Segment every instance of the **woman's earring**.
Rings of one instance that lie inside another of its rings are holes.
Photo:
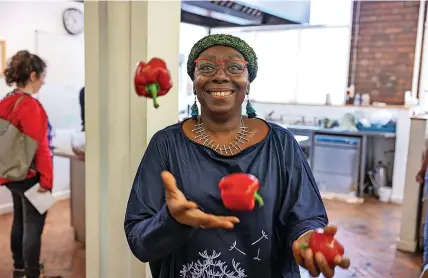
[[[249,97],[249,92],[247,92],[247,100],[246,109],[246,113],[249,119],[250,118],[255,118],[257,116],[256,112],[251,103]]]
[[[195,99],[194,103],[191,108],[191,117],[193,120],[197,120],[199,115],[199,109],[197,103],[197,98],[195,93]]]

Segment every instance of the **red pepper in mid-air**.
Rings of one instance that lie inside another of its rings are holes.
[[[153,99],[153,103],[155,108],[159,108],[159,105],[156,98],[167,94],[172,87],[171,76],[166,64],[162,59],[158,58],[153,58],[147,63],[143,62],[139,62],[135,73],[134,82],[135,88],[137,95]]]
[[[330,267],[334,267],[334,258],[339,255],[340,256],[344,256],[344,248],[339,241],[335,239],[333,235],[325,233],[323,229],[317,229],[312,233],[311,238],[308,246],[307,244],[303,244],[299,247],[303,249],[309,248],[312,249],[313,253],[320,252],[324,255]]]
[[[264,205],[262,197],[258,194],[259,186],[259,180],[254,176],[250,174],[242,173],[235,173],[226,176],[221,179],[219,183],[219,187],[221,192],[221,196],[223,203],[225,207],[231,210],[238,211],[252,211],[255,206],[255,200],[259,203],[260,207]]]

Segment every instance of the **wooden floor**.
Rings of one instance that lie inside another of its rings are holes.
[[[409,278],[417,278],[422,261],[421,254],[408,254],[396,251],[396,241],[398,237],[401,210],[399,206],[382,204],[372,200],[368,200],[364,204],[352,205],[334,201],[325,201],[331,222],[338,225],[340,229],[338,235],[339,240],[345,245],[346,251],[352,262],[350,271],[337,270],[335,277],[341,278],[356,277],[381,278]],[[47,275],[61,275],[65,278],[85,278],[85,254],[83,246],[73,241],[73,233],[70,227],[69,206],[68,201],[62,201],[57,203],[49,213],[43,239],[42,259],[46,265]],[[11,277],[11,255],[9,251],[9,235],[12,215],[5,215],[0,217],[0,277],[5,278]]]
[[[85,252],[82,244],[74,242],[74,233],[70,225],[70,213],[68,200],[64,201],[60,201],[49,211],[44,232],[42,246],[42,261],[44,262],[46,270],[46,275],[60,275],[66,278],[85,278]],[[9,245],[9,237],[12,220],[12,214],[0,216],[0,278],[12,278],[12,263]]]

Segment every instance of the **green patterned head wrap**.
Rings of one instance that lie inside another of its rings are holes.
[[[227,46],[233,48],[241,53],[244,57],[248,64],[249,81],[252,82],[256,77],[258,69],[257,57],[252,47],[251,47],[243,40],[235,36],[230,35],[226,34],[212,34],[214,35],[209,35],[199,40],[192,48],[189,55],[187,65],[187,72],[191,79],[194,80],[195,61],[203,51],[213,46],[219,45],[223,46]]]

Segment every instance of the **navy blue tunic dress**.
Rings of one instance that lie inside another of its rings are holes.
[[[301,149],[291,133],[287,130],[269,122],[269,133],[265,139],[233,156],[223,156],[210,149],[187,138],[182,129],[182,122],[168,127],[156,133],[151,140],[140,164],[130,195],[125,218],[125,233],[131,250],[140,261],[149,263],[154,278],[242,278],[289,278],[300,277],[299,270],[292,253],[292,242],[308,230],[327,226],[328,221],[325,209],[312,173]],[[233,230],[217,229],[202,229],[179,224],[169,213],[165,203],[164,186],[160,174],[163,170],[170,171],[175,177],[179,188],[189,200],[196,202],[204,212],[221,216],[237,216],[240,220]],[[226,175],[235,172],[244,172],[254,174],[260,181],[260,193],[266,205],[251,212],[231,212],[223,206],[218,187],[219,180]]]

